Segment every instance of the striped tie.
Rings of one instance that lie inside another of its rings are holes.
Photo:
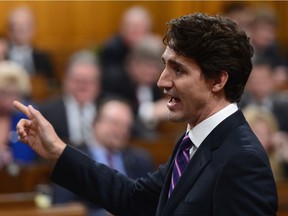
[[[170,187],[169,192],[169,197],[174,189],[181,175],[182,175],[186,168],[190,160],[189,153],[190,149],[193,145],[193,144],[188,135],[188,133],[183,139],[179,147],[178,152],[174,161],[174,165],[172,174]]]

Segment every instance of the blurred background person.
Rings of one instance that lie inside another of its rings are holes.
[[[18,141],[18,136],[16,132],[16,125],[18,121],[22,118],[26,118],[26,116],[19,112],[15,110],[12,104],[13,100],[18,100],[23,101],[26,105],[26,101],[29,96],[31,88],[30,83],[29,77],[27,73],[21,66],[14,62],[8,61],[1,61],[0,64],[0,131],[0,167],[7,165],[11,163],[29,163],[34,161],[38,158],[34,151],[30,147],[25,144]]]
[[[288,98],[287,92],[280,92],[275,90],[273,79],[273,72],[272,67],[269,62],[264,59],[255,61],[254,61],[252,70],[246,86],[245,91],[241,100],[238,106],[242,109],[251,105],[253,105],[272,113],[275,118],[277,122],[279,132],[277,136],[279,140],[285,139],[288,135]],[[286,161],[284,164],[285,176],[288,177],[288,164]],[[277,141],[277,143],[282,143],[282,141]],[[288,145],[287,143],[284,145]]]
[[[268,7],[257,7],[254,11],[254,17],[253,21],[251,25],[251,33],[250,35],[251,39],[251,43],[254,49],[254,53],[253,60],[257,62],[257,59],[265,59],[271,64],[273,71],[273,76],[274,84],[276,89],[281,89],[287,86],[288,80],[288,75],[287,66],[284,60],[284,56],[283,54],[284,50],[281,49],[277,40],[277,34],[276,34],[278,26],[278,18],[275,12],[272,8]]]
[[[94,137],[88,145],[80,150],[83,151],[96,161],[113,168],[122,174],[126,175],[133,179],[136,179],[144,176],[155,169],[154,163],[152,157],[145,151],[139,148],[134,147],[129,144],[131,136],[131,131],[134,119],[132,110],[129,103],[123,98],[116,96],[110,96],[101,100],[98,104],[98,110],[93,127]],[[57,185],[54,185],[54,203],[63,203],[77,201],[81,201],[85,203],[89,210],[89,216],[100,216],[109,215],[106,211],[78,197],[69,191]]]
[[[164,51],[164,46],[161,39],[158,35],[150,35],[143,38],[132,48],[125,61],[125,79],[121,82],[118,80],[111,79],[106,85],[103,85],[103,91],[106,93],[111,93],[118,94],[129,100],[133,107],[136,122],[134,126],[134,135],[143,138],[154,138],[156,134],[156,126],[161,121],[166,120],[167,115],[166,102],[163,98],[162,91],[158,88],[156,84],[163,69],[163,65],[161,61],[161,57]]]
[[[275,180],[278,181],[284,180],[288,176],[285,176],[284,169],[284,163],[287,163],[288,159],[287,154],[288,156],[288,140],[278,129],[277,119],[275,117],[271,112],[263,108],[252,105],[246,107],[243,111],[245,117],[254,132],[260,141],[266,151],[268,155]]]
[[[247,2],[241,1],[228,1],[230,2],[225,2],[225,4],[223,8],[223,11],[224,15],[228,17],[238,24],[248,35],[250,35],[251,27],[254,17],[253,9],[252,8]]]
[[[81,50],[72,54],[67,66],[66,72],[63,81],[63,94],[59,97],[50,99],[40,104],[39,109],[45,118],[52,123],[58,135],[66,142],[77,147],[87,144],[87,143],[91,137],[91,131],[93,120],[96,114],[96,102],[100,94],[101,89],[100,85],[101,73],[97,60],[93,52],[86,50]]]
[[[48,54],[34,47],[32,43],[35,33],[35,19],[33,13],[31,9],[27,7],[18,7],[11,11],[8,17],[7,25],[9,44],[8,56],[10,60],[12,60],[18,63],[24,67],[29,74],[41,74],[47,77],[53,78],[54,74],[53,67]]]
[[[6,37],[4,35],[0,34],[0,61],[7,60],[8,48],[8,43]]]
[[[239,105],[242,109],[243,108],[251,104],[259,106],[272,112],[275,116],[279,125],[279,130],[283,131],[288,132],[288,97],[287,92],[280,92],[275,90],[275,85],[273,81],[273,72],[272,67],[269,62],[265,59],[259,59],[256,61],[254,61],[252,70],[246,86],[245,91]]]
[[[252,7],[250,3],[244,2],[236,1],[234,2],[229,2],[224,5],[223,10],[224,14],[230,18],[234,21],[243,29],[247,32],[251,39],[251,42],[254,49],[254,54],[253,61],[258,61],[258,59],[265,59],[271,64],[273,71],[273,78],[276,89],[281,90],[287,87],[288,81],[288,76],[287,63],[284,57],[285,50],[281,49],[278,43],[277,36],[278,18],[275,12],[271,7],[267,6],[259,5]]]
[[[120,81],[126,78],[123,73],[125,69],[124,63],[128,54],[135,44],[136,44],[144,37],[148,35],[152,32],[152,20],[151,16],[148,11],[143,7],[139,6],[135,6],[129,8],[123,13],[119,27],[119,31],[105,42],[101,48],[99,53],[103,75],[103,81],[104,85],[111,80],[116,80]]]
[[[48,96],[51,93],[56,90],[57,85],[57,81],[54,72],[54,67],[50,58],[49,54],[44,51],[39,49],[34,46],[33,41],[35,34],[35,29],[36,21],[32,10],[28,7],[18,7],[12,10],[8,16],[7,21],[8,45],[8,51],[7,55],[9,59],[18,63],[27,71],[30,76],[32,83],[32,88],[38,88],[35,90],[33,90],[32,95],[36,101]],[[35,82],[42,83],[39,85]]]

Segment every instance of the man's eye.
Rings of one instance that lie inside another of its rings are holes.
[[[180,75],[181,73],[182,75],[183,70],[181,68],[177,67],[173,70],[175,70],[175,73]]]

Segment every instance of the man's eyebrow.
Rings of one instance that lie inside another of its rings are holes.
[[[171,59],[170,60],[169,58],[168,63],[175,67],[184,67],[182,66],[184,65],[179,62],[175,60]]]
[[[162,55],[161,59],[164,64],[166,64],[168,62],[170,64],[174,66],[182,66],[182,64],[175,60],[171,59],[169,59],[166,61],[164,57]]]

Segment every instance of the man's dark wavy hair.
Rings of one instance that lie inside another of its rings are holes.
[[[226,99],[232,102],[239,102],[243,93],[244,89],[252,68],[252,64],[251,59],[253,55],[253,49],[245,32],[238,27],[234,22],[227,18],[220,16],[210,16],[200,13],[196,13],[187,15],[174,19],[167,23],[168,28],[164,36],[163,42],[178,54],[195,60],[200,67],[203,75],[206,79],[212,79],[217,77],[222,71],[226,71],[230,75],[224,88]]]

